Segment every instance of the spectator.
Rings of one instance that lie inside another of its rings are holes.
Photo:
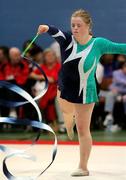
[[[5,46],[1,46],[0,49],[0,80],[5,80],[4,71],[4,69],[8,61],[9,57],[9,48]]]
[[[29,51],[29,57],[39,65],[40,64],[42,64],[43,58],[43,49],[35,44]],[[37,80],[33,77],[31,76],[31,72],[35,70],[36,68],[36,66],[34,64],[30,63],[29,64],[29,69],[30,71],[26,86],[26,89],[28,93],[32,96],[34,96],[32,92],[32,89],[35,84]],[[26,104],[24,110],[26,111],[24,112],[26,116],[30,119],[34,120],[36,119],[37,121],[38,117],[37,113],[34,107],[29,103],[30,104]],[[28,131],[31,130],[31,127],[28,127],[27,129]],[[31,109],[31,111],[28,110]]]
[[[43,49],[41,47],[37,46],[34,47],[29,50],[30,57],[38,64],[41,64],[43,61]]]
[[[104,77],[112,77],[112,75],[114,68],[113,64],[114,60],[114,55],[110,54],[105,54],[104,56],[103,54],[102,60],[103,61],[101,61],[104,66]]]
[[[56,120],[55,102],[55,100],[57,93],[57,88],[58,74],[60,70],[60,65],[57,61],[57,58],[55,54],[51,49],[48,49],[44,51],[43,56],[43,65],[42,63],[41,67],[45,73],[47,77],[49,82],[49,86],[47,91],[45,95],[40,99],[39,103],[40,109],[44,111],[45,117],[45,118],[50,125],[52,125],[55,130],[57,129]],[[43,80],[43,77],[38,69],[37,69],[30,75],[37,80]],[[37,87],[35,86],[36,88],[34,92],[35,92],[35,96],[37,92],[36,91]]]
[[[27,62],[21,58],[21,53],[19,49],[15,47],[14,47],[9,50],[9,56],[10,60],[7,64],[4,71],[5,75],[5,79],[9,82],[13,83],[25,89],[25,85],[26,85],[29,73],[29,70]],[[18,100],[22,100],[22,98],[18,95],[10,91],[7,91],[6,98],[9,100],[13,100],[11,101]],[[16,115],[19,115],[19,111],[18,111],[19,109],[17,108],[17,112],[18,114]],[[9,115],[10,109],[9,110],[7,117]]]
[[[50,46],[51,49],[55,52],[57,57],[58,57],[59,60],[61,60],[61,56],[60,47],[59,45],[55,40]]]
[[[101,96],[100,98],[101,92],[101,90],[99,96],[100,100],[97,104],[96,102],[93,112],[91,122],[91,128],[94,129],[100,129],[101,127],[102,122],[103,110],[102,105],[100,101],[101,101]],[[96,71],[96,83],[97,81],[98,91],[101,89],[99,87],[102,82],[104,74],[104,66],[100,63],[98,63]]]
[[[105,107],[105,111],[108,113],[105,119],[104,124],[106,126],[107,126],[113,123],[114,119],[113,118],[113,112],[115,101],[118,99],[122,100],[124,104],[125,113],[126,115],[126,103],[125,99],[126,93],[126,62],[124,62],[124,65],[123,63],[122,68],[113,72],[113,79],[112,83],[109,88],[110,90],[110,91],[107,96],[106,98]]]
[[[7,66],[6,69],[6,80],[11,81],[15,83],[20,86],[24,87],[24,86],[27,81],[28,76],[29,72],[28,66],[26,61],[21,58],[21,53],[19,49],[15,47],[14,47],[10,49],[9,53],[10,61]]]
[[[33,40],[26,40],[23,44],[22,51],[24,51],[28,46],[31,42]],[[30,48],[25,55],[27,57],[31,57],[30,52],[29,51],[33,48],[37,46],[37,44],[33,42]]]
[[[5,46],[0,46],[0,80],[5,80],[5,70],[9,57],[9,48]],[[3,105],[0,105],[0,115],[4,117],[5,117],[8,111]],[[0,88],[0,99],[4,99],[6,96],[6,89],[5,89],[1,87]]]
[[[36,45],[37,46],[32,46],[34,47],[29,50],[29,55],[31,59],[32,57],[32,61],[33,59],[38,65],[41,64],[42,64],[43,58],[43,49]],[[35,85],[36,81],[37,80],[30,75],[32,71],[33,71],[37,68],[36,67],[34,64],[30,63],[29,64],[29,68],[30,72],[27,84],[27,90],[32,96],[32,91],[31,90],[34,85]]]
[[[115,63],[115,67],[116,69],[120,69],[121,68],[123,63],[126,62],[126,55],[119,54],[118,56],[117,54],[116,61],[114,61]]]
[[[8,60],[9,58],[9,48],[5,46],[0,46],[0,63]]]

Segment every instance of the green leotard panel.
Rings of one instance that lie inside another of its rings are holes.
[[[83,102],[84,104],[87,103],[97,102],[98,101],[98,97],[97,92],[95,78],[96,68],[101,56],[104,54],[126,54],[126,44],[115,43],[106,39],[102,38],[92,38],[87,44],[83,45],[81,45],[77,43],[77,52],[75,53],[82,53],[82,59],[80,60],[78,68],[80,76],[80,92],[83,91]],[[83,71],[82,69],[83,66]]]

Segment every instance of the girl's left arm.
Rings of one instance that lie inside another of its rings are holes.
[[[116,43],[104,38],[98,38],[97,42],[98,44],[97,43],[99,50],[100,48],[101,55],[108,54],[122,54],[126,55],[126,43]]]

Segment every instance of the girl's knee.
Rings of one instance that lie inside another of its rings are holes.
[[[87,126],[87,128],[82,126],[83,125],[79,125],[77,128],[79,136],[85,136],[86,137],[90,135],[90,130]]]

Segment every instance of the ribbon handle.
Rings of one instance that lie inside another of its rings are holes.
[[[36,34],[36,35],[32,40],[25,50],[23,52],[21,55],[23,58],[25,55],[32,45],[36,40],[38,38],[39,34]]]

